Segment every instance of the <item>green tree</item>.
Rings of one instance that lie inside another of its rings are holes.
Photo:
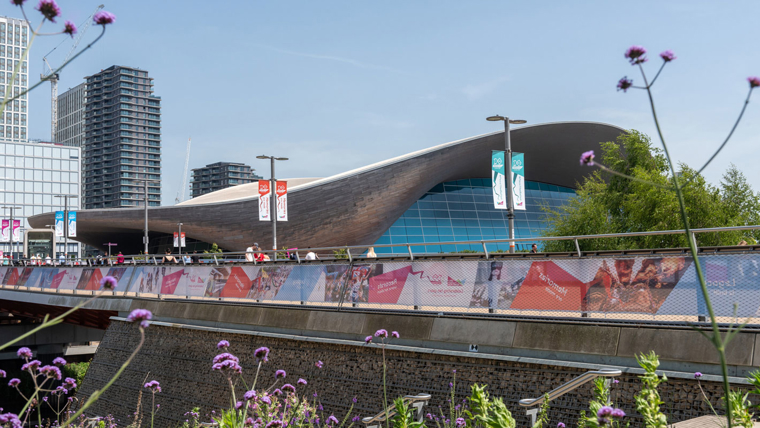
[[[655,187],[649,184],[617,176],[601,170],[596,170],[578,186],[577,196],[563,206],[556,209],[545,207],[549,226],[544,236],[565,236],[683,229],[678,202],[667,187],[673,185],[667,162],[660,149],[653,147],[648,136],[633,130],[618,137],[617,141],[602,143],[601,163],[614,171],[663,186]],[[679,181],[688,183],[683,189],[684,199],[692,228],[718,227],[757,224],[760,219],[760,196],[754,192],[741,172],[732,165],[724,176],[720,187],[711,185],[693,169],[684,164],[678,164]],[[578,241],[582,250],[615,250],[626,249],[686,247],[687,243],[684,234],[621,238],[609,238]],[[700,234],[698,238],[700,246],[721,245],[734,245],[743,240],[754,241],[753,233],[749,231]],[[545,251],[575,251],[574,243],[570,241],[549,241],[545,246]]]

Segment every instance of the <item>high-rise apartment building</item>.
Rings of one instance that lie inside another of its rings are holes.
[[[15,96],[29,88],[28,60],[21,61],[22,55],[27,46],[30,35],[29,27],[24,20],[6,17],[0,17],[0,99],[4,99],[7,93],[10,97]],[[0,141],[15,142],[26,142],[28,138],[27,116],[28,102],[28,96],[26,94],[9,103],[0,117]],[[12,76],[16,66],[18,66],[18,73],[14,82]]]
[[[38,144],[5,142],[0,144],[0,214],[3,219],[10,219],[12,213],[14,220],[21,220],[21,242],[16,242],[11,249],[11,243],[0,240],[0,250],[5,254],[12,252],[17,256],[23,251],[23,231],[31,227],[25,218],[35,215],[64,209],[64,198],[55,196],[64,195],[76,195],[68,198],[68,210],[77,211],[80,206],[80,149],[45,143]],[[78,254],[80,243],[69,240],[66,251],[67,255]],[[48,254],[53,257],[64,251],[63,238],[53,254]],[[19,207],[11,213],[10,207]]]
[[[153,95],[153,80],[146,71],[131,67],[113,66],[86,78],[85,97],[85,138],[83,152],[83,186],[84,207],[88,209],[144,206],[144,182],[149,179],[149,206],[159,206],[161,201],[161,139],[161,98]]]
[[[83,83],[57,96],[58,117],[57,122],[57,131],[54,139],[56,143],[61,143],[66,146],[81,147],[83,144],[85,135],[84,130],[85,88],[85,83]]]
[[[193,175],[191,189],[191,197],[195,197],[218,190],[233,186],[252,182],[263,178],[253,173],[253,169],[249,166],[241,163],[225,162],[217,162],[201,168],[197,168],[192,170]]]

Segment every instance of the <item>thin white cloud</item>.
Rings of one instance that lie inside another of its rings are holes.
[[[348,58],[336,56],[307,53],[288,50],[266,45],[258,44],[259,47],[280,53],[296,56],[307,58],[332,61],[348,64],[360,68],[382,70],[388,71],[396,73],[408,74],[404,72],[393,68],[364,62]]]
[[[468,99],[473,100],[479,99],[489,94],[502,84],[511,79],[508,77],[502,77],[488,82],[477,84],[469,84],[464,87],[461,91]]]

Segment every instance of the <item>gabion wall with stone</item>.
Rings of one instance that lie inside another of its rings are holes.
[[[152,397],[142,386],[146,381],[159,380],[163,391],[155,395],[155,404],[160,405],[156,415],[155,427],[175,427],[186,420],[185,413],[199,406],[205,421],[214,412],[231,404],[229,385],[221,374],[211,370],[211,361],[218,353],[216,345],[220,339],[227,339],[231,344],[229,351],[240,358],[246,383],[251,384],[256,368],[253,351],[262,345],[270,348],[269,362],[262,365],[258,384],[260,388],[272,385],[276,369],[287,370],[287,381],[293,384],[300,378],[306,379],[309,385],[299,387],[299,393],[318,394],[325,410],[324,417],[334,413],[341,419],[355,396],[358,400],[353,414],[365,417],[382,411],[382,352],[380,348],[294,340],[152,325],[147,329],[144,347],[122,375],[86,413],[90,416],[113,415],[122,427],[132,422],[139,403],[143,413],[142,426],[149,426]],[[439,413],[438,406],[448,409],[449,385],[456,369],[456,397],[459,402],[468,396],[472,383],[488,383],[491,395],[503,398],[521,426],[530,426],[524,409],[518,406],[518,399],[536,397],[582,374],[585,370],[549,365],[540,365],[421,353],[386,350],[388,394],[389,398],[407,394],[430,393],[433,398],[424,412]],[[134,324],[113,320],[99,347],[79,392],[80,401],[103,386],[126,360],[139,343],[139,331]],[[670,423],[710,414],[696,381],[684,379],[669,379],[660,389]],[[549,427],[561,422],[575,427],[581,409],[585,409],[591,396],[591,383],[551,402]],[[633,408],[633,395],[641,388],[637,376],[623,375],[613,387],[613,401],[629,415],[633,426],[641,426],[641,420]],[[703,382],[702,387],[716,409],[722,393],[720,383]],[[325,362],[322,370],[314,366],[317,360]],[[244,387],[238,382],[237,395],[242,396]]]

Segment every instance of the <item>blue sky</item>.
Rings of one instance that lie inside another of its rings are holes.
[[[606,122],[655,134],[644,91],[615,92],[616,80],[626,75],[641,83],[641,78],[622,56],[628,45],[641,44],[650,51],[649,71],[659,66],[658,52],[671,48],[679,57],[658,80],[654,94],[673,156],[695,168],[701,165],[727,134],[748,90],[747,76],[760,74],[757,17],[760,13],[760,2],[662,1],[615,2],[603,1],[417,1],[399,2],[331,1],[121,1],[104,4],[118,18],[102,41],[61,73],[60,92],[81,82],[81,78],[114,64],[146,68],[155,79],[155,94],[162,97],[163,204],[173,204],[181,179],[187,137],[193,138],[190,168],[217,161],[243,161],[268,177],[268,164],[255,158],[259,153],[290,157],[290,161],[277,164],[279,178],[327,176],[426,147],[499,129],[484,118],[497,113],[538,123],[573,120]],[[756,95],[730,144],[704,173],[715,184],[733,161],[760,191],[760,92]],[[44,86],[30,96],[30,138],[49,138],[49,86]],[[65,18],[79,23],[93,11],[99,1],[59,1]],[[31,76],[40,76],[43,55],[64,39],[48,38],[37,41],[30,54]],[[55,66],[67,52],[71,42],[64,42],[50,58]],[[18,11],[5,0],[0,5],[2,15],[18,16]],[[99,29],[91,27],[84,41],[93,39]]]

